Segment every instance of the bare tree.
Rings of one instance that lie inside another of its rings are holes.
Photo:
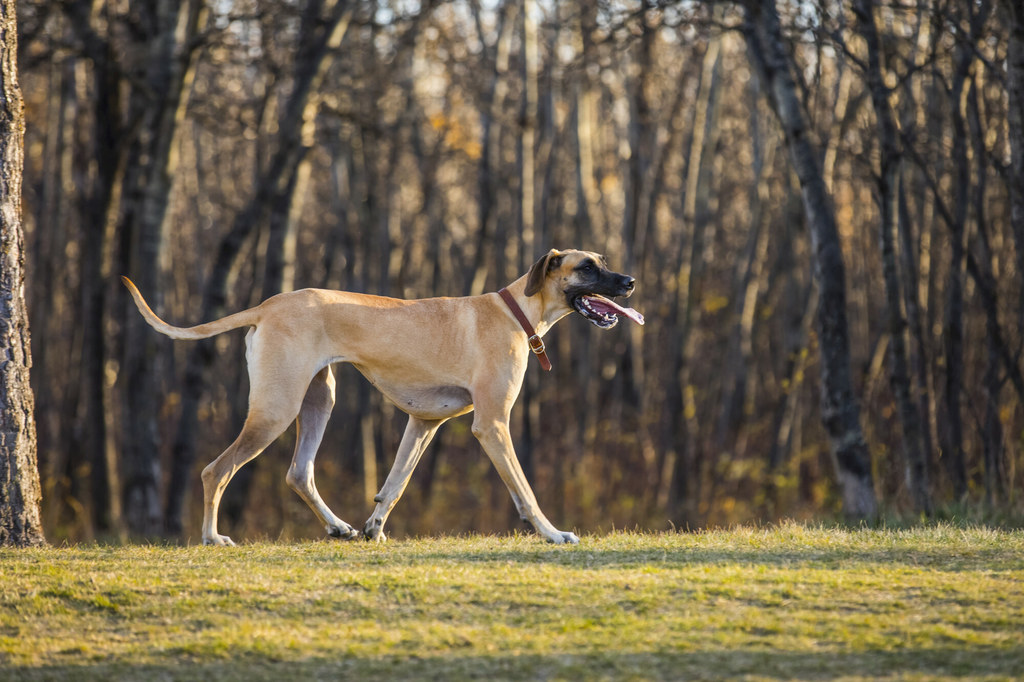
[[[817,155],[810,139],[805,115],[791,72],[781,33],[779,14],[774,1],[746,0],[743,4],[745,14],[742,29],[751,59],[765,85],[765,92],[782,126],[793,165],[800,182],[804,208],[812,240],[813,273],[819,290],[817,325],[821,358],[821,387],[822,417],[829,439],[845,512],[851,518],[872,518],[878,511],[868,450],[860,422],[859,409],[853,390],[850,371],[849,336],[846,312],[845,267],[831,200],[825,186]]]
[[[206,11],[205,0],[191,0],[182,3],[162,0],[140,12],[149,40],[144,86],[134,88],[130,109],[141,122],[135,147],[130,156],[122,235],[129,245],[121,251],[128,254],[127,272],[159,302],[161,259],[165,243],[165,219],[178,157],[174,151],[194,75],[197,37],[204,29]],[[125,400],[124,513],[131,531],[138,536],[153,536],[163,532],[160,452],[157,419],[161,406],[160,357],[170,345],[158,339],[129,305],[124,309],[126,338],[124,349]]]
[[[892,363],[891,385],[899,412],[902,429],[906,482],[917,511],[930,515],[932,510],[927,461],[924,456],[921,419],[913,399],[913,390],[908,358],[909,336],[897,254],[899,209],[899,190],[901,155],[895,116],[889,102],[889,94],[882,71],[882,49],[876,25],[874,0],[858,0],[854,5],[858,29],[867,47],[865,70],[866,83],[874,106],[880,150],[880,170],[877,180],[878,203],[880,212],[880,243]]]
[[[678,342],[674,341],[673,373],[679,386],[678,391],[673,387],[673,403],[678,404],[680,414],[676,420],[676,454],[670,487],[671,517],[680,526],[698,524],[696,512],[701,480],[701,465],[698,455],[698,420],[694,391],[694,357],[697,350],[693,332],[698,323],[701,311],[697,284],[702,277],[705,259],[705,235],[709,222],[711,152],[714,145],[716,109],[720,95],[718,91],[719,84],[721,36],[711,36],[703,56],[697,99],[693,102],[694,122],[687,156],[683,203],[683,211],[686,230],[679,238],[675,263],[677,290],[672,309],[673,326],[678,334]]]
[[[1019,271],[1024,272],[1024,6],[1014,0],[1003,0],[1003,5],[1009,28],[1006,66],[1008,105],[1007,118],[1011,159],[1007,174],[1010,203],[1010,220],[1016,248],[1016,263]],[[1020,323],[1024,323],[1024,297],[1017,312]]]
[[[45,544],[40,515],[40,486],[37,463],[33,394],[29,381],[31,358],[28,316],[25,304],[24,279],[24,239],[22,225],[22,178],[24,159],[24,110],[17,70],[18,38],[15,0],[4,0],[0,5],[0,180],[0,546],[28,546]]]
[[[98,534],[116,532],[120,524],[119,474],[114,451],[110,446],[109,409],[113,402],[112,392],[107,389],[106,362],[111,354],[106,342],[104,331],[112,306],[107,293],[110,267],[108,255],[114,242],[123,184],[127,126],[120,112],[123,97],[115,47],[111,35],[114,30],[111,15],[93,11],[94,5],[88,0],[80,0],[65,5],[69,31],[75,36],[81,54],[92,66],[88,84],[76,84],[76,76],[68,75],[69,89],[87,88],[91,95],[88,102],[77,102],[77,116],[68,116],[67,137],[78,167],[72,171],[79,180],[76,210],[82,217],[83,247],[80,251],[81,284],[79,288],[79,328],[81,351],[80,371],[81,377],[74,428],[78,447],[69,450],[67,468],[72,471],[89,470],[89,506],[93,528]],[[90,134],[75,134],[74,125],[85,127]],[[70,483],[73,492],[76,486],[76,477],[72,475]],[[91,119],[84,113],[92,109]]]

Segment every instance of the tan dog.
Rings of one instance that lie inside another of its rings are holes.
[[[552,250],[508,288],[511,305],[494,293],[462,298],[435,298],[409,301],[347,292],[309,289],[275,295],[256,307],[192,328],[179,328],[159,320],[127,277],[122,278],[147,322],[156,330],[174,339],[202,339],[239,327],[250,327],[245,341],[250,382],[249,413],[238,438],[202,472],[204,491],[203,544],[232,545],[231,538],[217,533],[217,514],[221,496],[235,472],[261,452],[298,418],[298,439],[286,480],[318,516],[330,536],[353,540],[360,533],[335,515],[322,500],[314,484],[313,463],[335,400],[334,362],[349,362],[398,407],[410,415],[392,470],[375,500],[377,505],[362,531],[365,538],[383,541],[383,526],[435,431],[449,418],[475,411],[472,430],[507,486],[522,518],[553,543],[578,543],[577,535],[556,529],[542,513],[515,454],[509,430],[510,411],[520,391],[530,355],[527,335],[539,356],[544,352],[541,338],[553,324],[575,309],[599,327],[610,328],[621,314],[641,324],[644,318],[637,311],[619,306],[603,296],[628,296],[634,289],[634,278],[608,271],[603,257],[589,252]],[[513,306],[525,314],[526,325],[518,321]]]

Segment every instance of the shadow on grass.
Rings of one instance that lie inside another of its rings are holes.
[[[734,564],[780,568],[808,567],[845,570],[857,565],[872,565],[905,566],[952,572],[974,569],[997,570],[1024,570],[1024,555],[1001,549],[978,549],[958,552],[949,548],[937,548],[933,551],[917,549],[860,550],[848,548],[766,549],[762,548],[738,549],[675,548],[665,549],[593,549],[581,546],[571,549],[554,547],[534,550],[521,548],[472,551],[446,551],[426,552],[416,557],[414,563],[461,562],[546,564],[576,568],[624,568],[655,564],[695,565]]]
[[[599,654],[505,655],[461,657],[454,653],[428,658],[385,657],[370,659],[306,659],[294,661],[269,660],[243,654],[232,661],[209,663],[176,661],[163,665],[133,665],[121,662],[102,662],[60,667],[0,668],[6,680],[216,680],[345,679],[442,680],[483,679],[520,680],[638,679],[711,680],[753,677],[760,679],[816,679],[835,677],[878,679],[924,676],[933,679],[961,679],[981,676],[1012,677],[1024,669],[1024,648],[999,649],[977,648],[971,649],[910,649],[895,651],[825,652],[814,654],[767,650],[632,653],[610,652]]]

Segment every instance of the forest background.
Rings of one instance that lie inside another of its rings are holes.
[[[247,406],[242,332],[207,343],[172,343],[145,326],[117,278],[128,274],[167,321],[189,325],[249,306],[277,292],[313,285],[407,298],[496,292],[552,246],[605,252],[614,268],[638,278],[633,304],[648,320],[602,332],[573,315],[547,337],[554,373],[531,366],[511,423],[518,453],[543,507],[561,526],[579,529],[700,527],[758,520],[833,516],[844,510],[837,459],[822,414],[822,338],[815,320],[832,313],[814,282],[833,276],[844,286],[852,406],[867,447],[869,486],[886,513],[1019,518],[1024,440],[1024,294],[1024,11],[1012,0],[853,2],[742,3],[630,1],[68,0],[19,3],[19,59],[25,102],[24,226],[44,525],[49,539],[198,538],[201,492],[199,471],[237,435]],[[462,418],[440,430],[389,525],[394,534],[506,530],[517,525],[511,500]],[[320,491],[341,517],[358,525],[367,516],[402,433],[404,418],[350,367],[338,368],[338,401],[317,462]],[[321,537],[315,518],[283,480],[293,440],[286,435],[234,478],[222,507],[222,527],[237,537]],[[808,218],[804,168],[816,172],[828,195],[845,267],[820,270]],[[790,109],[766,74],[779,67],[793,77]],[[784,60],[760,51],[774,27]],[[802,168],[793,148],[809,141],[814,162]]]

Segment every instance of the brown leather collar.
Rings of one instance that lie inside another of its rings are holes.
[[[499,295],[509,308],[518,321],[528,337],[528,344],[533,353],[537,355],[542,367],[546,371],[550,371],[552,366],[546,354],[545,346],[541,337],[537,334],[524,313],[507,288],[502,288],[498,293]]]

